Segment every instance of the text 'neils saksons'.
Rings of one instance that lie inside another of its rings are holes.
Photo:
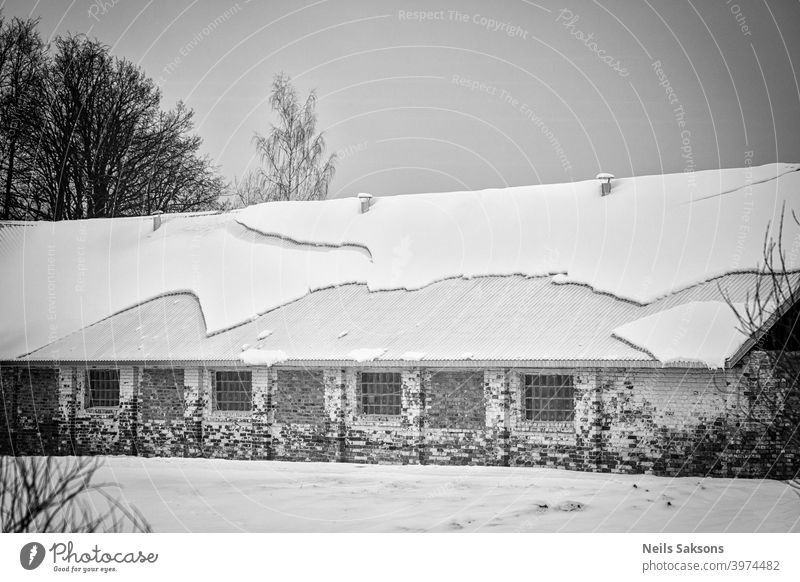
[[[716,553],[720,554],[724,553],[724,547],[721,545],[712,545],[678,544],[674,546],[664,543],[658,544],[643,544],[642,549],[643,553],[676,553],[680,554],[695,553]]]

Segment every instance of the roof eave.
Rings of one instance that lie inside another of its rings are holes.
[[[349,368],[465,368],[471,369],[482,368],[563,368],[571,369],[580,368],[682,368],[709,369],[704,363],[690,361],[665,363],[657,360],[614,360],[588,359],[578,360],[556,359],[519,359],[513,360],[475,359],[465,360],[461,359],[385,360],[376,360],[361,362],[345,359],[292,359],[273,365],[277,368],[302,368],[306,367]],[[38,360],[20,359],[0,361],[0,366],[19,366],[42,367],[65,366],[104,366],[113,365],[165,367],[219,367],[226,366],[261,367],[265,366],[247,366],[237,359],[224,360]]]

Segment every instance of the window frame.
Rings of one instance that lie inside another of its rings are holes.
[[[235,416],[240,415],[248,415],[252,413],[253,409],[253,383],[251,370],[229,369],[218,369],[212,371],[211,401],[211,414],[215,414]],[[220,384],[234,383],[237,380],[220,380],[220,375],[233,375],[237,375],[240,379],[245,375],[247,378],[248,390],[239,391],[249,395],[249,399],[233,400],[219,398]],[[220,408],[220,402],[226,405],[237,404],[246,404],[247,408],[243,409],[239,408]]]
[[[394,370],[362,370],[357,373],[357,400],[358,414],[366,418],[377,419],[383,418],[390,419],[400,419],[403,414],[402,401],[403,393],[402,372]],[[391,393],[369,392],[365,393],[364,389],[365,385],[373,388],[390,385],[394,383],[385,380],[384,376],[392,376],[396,377],[397,389]],[[378,403],[365,403],[365,396],[388,400]],[[383,411],[388,407],[393,408],[397,406],[397,413]],[[378,379],[367,382],[364,379],[365,374]]]
[[[120,405],[121,398],[120,381],[120,372],[119,368],[90,368],[86,370],[84,381],[84,394],[83,405],[84,410],[95,410],[99,411],[117,409]],[[94,404],[93,391],[93,382],[100,382],[105,383],[112,382],[116,382],[116,399],[107,397],[108,394],[114,394],[114,387],[105,386],[97,390],[104,392],[104,398],[98,398],[101,404]],[[92,375],[112,375],[114,377],[109,377],[93,379]]]
[[[529,424],[570,424],[574,422],[575,416],[575,383],[573,374],[559,371],[526,371],[521,374],[519,395],[520,415],[522,421]],[[560,378],[552,383],[544,382],[535,382],[536,378]],[[539,406],[537,411],[537,401]]]

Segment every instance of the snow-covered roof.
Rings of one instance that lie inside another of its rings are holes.
[[[618,328],[656,317],[684,307],[717,303],[720,287],[734,298],[742,299],[752,283],[752,275],[742,274],[726,276],[679,292],[645,306],[595,292],[583,285],[553,283],[549,277],[508,276],[447,279],[417,290],[369,291],[364,284],[348,284],[321,290],[224,332],[207,336],[198,300],[190,293],[163,296],[122,312],[76,332],[30,354],[33,361],[138,361],[157,362],[202,360],[267,365],[277,363],[346,362],[375,365],[388,362],[398,365],[463,363],[502,362],[540,366],[600,365],[623,362],[632,365],[661,365],[648,350],[638,348],[633,341],[648,341],[647,336],[617,337]],[[670,356],[666,362],[672,365],[694,365],[698,362]],[[713,348],[706,335],[697,335],[695,339],[704,350]],[[677,340],[693,336],[683,328]],[[259,339],[265,327],[273,332]]]
[[[640,360],[701,363],[716,366],[740,347],[717,284],[733,282],[732,300],[742,302],[756,278],[738,274],[759,269],[766,226],[779,222],[782,206],[800,213],[800,165],[776,164],[761,167],[616,179],[613,196],[600,197],[594,181],[454,193],[424,194],[377,198],[369,213],[361,213],[357,197],[319,202],[273,202],[222,215],[167,216],[155,232],[148,217],[64,222],[0,228],[0,320],[4,331],[0,341],[0,358],[9,359],[58,341],[30,356],[36,359],[59,358],[76,359],[192,359],[238,359],[244,344],[295,360],[347,359],[351,353],[384,350],[371,361],[401,361],[404,354],[417,353],[423,361],[459,360],[467,352],[472,360]],[[77,339],[101,330],[115,339],[105,347],[99,338],[85,350]],[[135,338],[138,317],[142,328],[158,327],[168,338]],[[783,227],[785,240],[800,238],[800,229],[788,219]],[[789,269],[800,269],[800,253],[788,254]],[[193,321],[175,321],[178,310]],[[129,347],[148,356],[134,358]],[[675,339],[678,332],[694,341]],[[715,333],[705,334],[710,320]],[[274,332],[258,339],[265,328]]]

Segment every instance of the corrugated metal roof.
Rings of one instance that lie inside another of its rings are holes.
[[[721,289],[734,301],[742,301],[755,282],[751,274],[738,274],[700,284],[643,307],[575,284],[554,284],[549,277],[530,278],[515,276],[444,280],[418,290],[369,291],[364,284],[349,284],[318,291],[263,315],[246,324],[206,337],[203,316],[196,298],[189,293],[164,296],[111,316],[29,354],[29,361],[236,361],[244,344],[269,350],[283,350],[292,361],[350,361],[348,354],[358,348],[380,348],[386,350],[378,361],[398,362],[406,352],[424,352],[423,361],[442,362],[464,360],[468,352],[472,361],[535,362],[581,362],[593,361],[654,362],[651,356],[611,336],[614,327],[689,301],[722,300]],[[272,333],[262,340],[256,338],[265,329]]]

